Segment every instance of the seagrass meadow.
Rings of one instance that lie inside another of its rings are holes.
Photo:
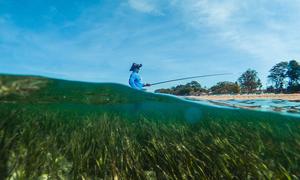
[[[193,103],[173,97],[144,92],[136,91],[122,85],[105,83],[101,84],[77,82],[28,76],[18,76],[0,75],[0,179],[152,179],[280,179],[300,179],[300,122],[299,118],[270,113],[237,109],[229,109],[212,107]]]

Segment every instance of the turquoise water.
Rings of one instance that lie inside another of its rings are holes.
[[[30,77],[8,76],[4,78],[0,76],[3,85],[8,89],[0,93],[0,179],[8,178],[23,179],[39,179],[43,178],[58,179],[206,179],[248,179],[278,179],[299,178],[300,150],[300,122],[298,117],[272,112],[257,111],[219,106],[204,102],[193,102],[170,96],[137,91],[123,85],[108,83],[89,83]]]
[[[222,108],[239,109],[245,108],[256,111],[270,112],[288,116],[292,116],[300,118],[300,102],[296,101],[279,100],[265,99],[259,99],[255,100],[215,100],[211,101],[203,100],[202,101],[198,100],[188,100],[194,102],[201,104]]]

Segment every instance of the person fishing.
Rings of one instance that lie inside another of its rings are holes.
[[[132,70],[132,72],[129,79],[129,85],[133,88],[139,90],[144,90],[144,87],[151,86],[151,84],[145,83],[147,84],[142,83],[142,80],[139,74],[138,74],[140,70],[140,69],[142,66],[142,64],[133,63],[130,69],[131,72]]]

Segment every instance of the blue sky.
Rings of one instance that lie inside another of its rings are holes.
[[[144,81],[149,83],[176,78],[206,74],[233,72],[231,76],[197,79],[202,84],[209,87],[217,82],[226,80],[235,81],[243,71],[249,68],[257,69],[263,82],[267,83],[266,77],[270,68],[276,63],[283,60],[300,59],[300,0],[270,0],[226,0],[222,1],[212,0],[124,0],[120,1],[102,0],[0,0],[0,73],[31,74],[65,79],[98,82],[113,82],[127,84],[131,62],[138,62],[144,65],[141,72]],[[171,83],[151,88],[151,89],[169,87],[177,83]]]

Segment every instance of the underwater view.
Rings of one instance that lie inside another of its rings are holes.
[[[296,116],[285,115],[277,113],[234,108],[225,108],[189,101],[166,95],[138,91],[123,85],[110,83],[88,83],[29,76],[18,76],[0,75],[0,179],[147,179],[151,180],[160,179],[300,179],[300,118]]]

